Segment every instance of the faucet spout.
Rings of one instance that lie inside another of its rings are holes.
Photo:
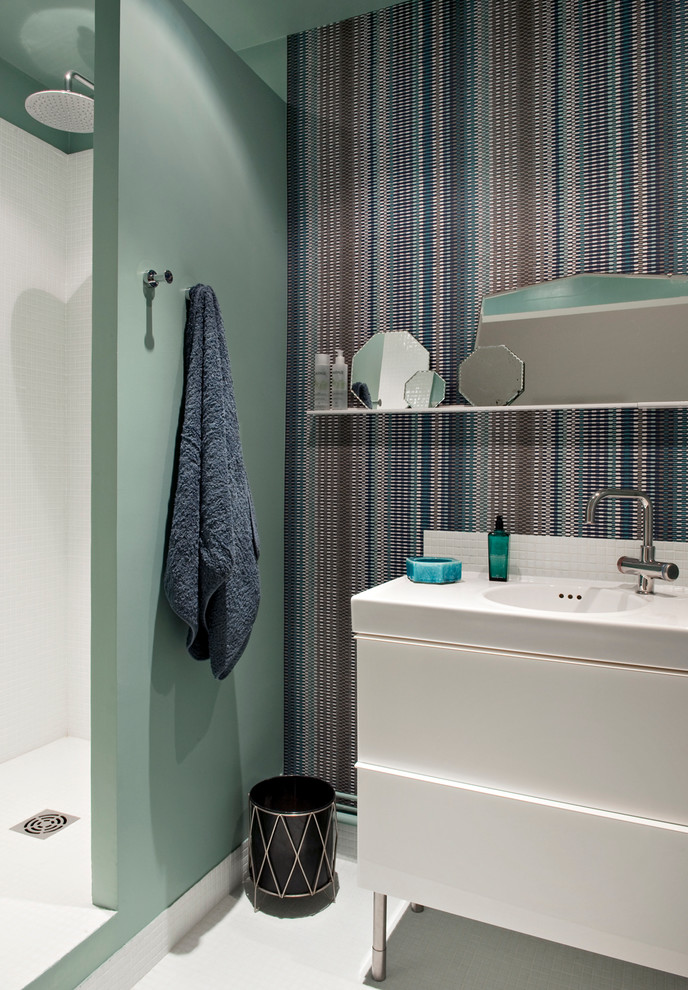
[[[632,499],[641,503],[643,509],[642,524],[642,544],[639,559],[624,557],[620,558],[617,565],[620,573],[634,573],[638,575],[638,584],[637,593],[642,594],[652,594],[654,589],[654,579],[673,581],[678,577],[679,571],[675,564],[667,564],[655,561],[655,548],[653,542],[653,509],[650,497],[642,491],[625,488],[605,488],[596,491],[587,502],[585,521],[589,526],[593,523],[598,503],[607,498]]]
[[[643,508],[643,514],[642,543],[644,547],[651,547],[653,543],[653,509],[650,497],[644,492],[637,490],[625,488],[605,488],[596,491],[589,499],[586,510],[586,524],[590,525],[593,523],[596,509],[600,501],[607,498],[631,499],[639,501]]]

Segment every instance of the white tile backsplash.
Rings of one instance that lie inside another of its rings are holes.
[[[92,151],[70,157],[0,118],[0,327],[0,447],[3,469],[0,473],[0,630],[0,763],[70,733],[88,737],[89,602],[90,368],[91,172]]]
[[[620,574],[615,565],[621,555],[635,557],[639,555],[640,544],[639,540],[623,540],[596,538],[557,537],[511,534],[509,552],[509,574],[514,577],[519,575],[567,577],[585,580],[632,581],[633,576]],[[487,532],[424,531],[424,554],[432,556],[450,556],[461,560],[465,568],[487,575]],[[656,559],[676,563],[681,571],[676,585],[688,586],[688,543],[655,541]]]

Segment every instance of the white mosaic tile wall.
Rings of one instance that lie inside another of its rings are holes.
[[[92,222],[93,152],[89,150],[67,156],[66,267],[65,293],[66,313],[65,360],[66,474],[67,552],[67,580],[69,591],[66,637],[68,692],[68,735],[90,739],[90,602],[91,372]]]
[[[76,641],[73,626],[83,620],[84,594],[80,590],[78,610],[69,611],[74,598],[69,580],[83,565],[70,567],[70,515],[67,494],[72,488],[73,467],[83,456],[85,437],[72,435],[71,425],[77,417],[76,405],[66,398],[90,392],[90,368],[85,376],[83,359],[78,373],[71,364],[77,351],[83,358],[84,344],[67,343],[67,277],[69,268],[71,286],[84,282],[90,271],[90,248],[67,260],[67,249],[77,221],[67,223],[67,210],[79,196],[90,202],[90,191],[82,173],[86,162],[72,164],[67,155],[0,119],[0,349],[0,656],[0,762],[69,734],[68,705],[68,662]],[[83,341],[87,308],[83,297],[72,309]],[[86,228],[85,208],[77,210],[79,229]],[[84,735],[84,718],[79,717],[76,734]],[[83,493],[83,480],[76,487]]]
[[[621,555],[638,557],[640,546],[640,540],[616,540],[597,538],[550,537],[544,536],[511,534],[509,550],[509,575],[516,578],[520,575],[566,577],[584,580],[634,581],[633,576],[619,574],[615,563]],[[462,560],[464,568],[487,575],[487,532],[424,531],[424,554],[431,556],[449,556]],[[676,585],[688,586],[688,547],[686,543],[656,541],[655,546],[657,560],[676,563],[681,571]]]

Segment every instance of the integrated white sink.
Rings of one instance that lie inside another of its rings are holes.
[[[620,587],[616,588],[593,584],[555,583],[512,583],[484,592],[484,596],[488,601],[514,608],[543,612],[584,613],[615,613],[631,611],[646,606],[652,597],[639,595],[634,588]]]
[[[353,626],[357,633],[502,650],[684,670],[688,670],[688,589],[656,581],[654,595],[638,596],[635,577],[625,582],[583,581],[579,579],[519,577],[499,586],[481,574],[464,570],[462,581],[447,585],[418,584],[401,577],[352,597]]]

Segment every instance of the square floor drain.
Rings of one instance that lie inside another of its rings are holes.
[[[74,822],[79,820],[79,817],[62,813],[50,809],[46,809],[36,814],[9,829],[40,839],[45,839],[62,830]]]

